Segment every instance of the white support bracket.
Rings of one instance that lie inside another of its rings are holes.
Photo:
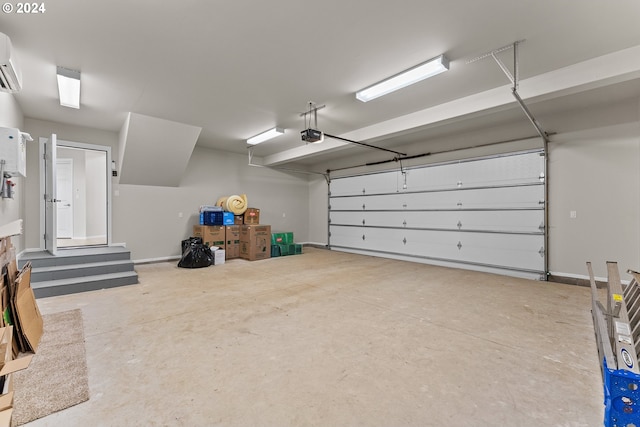
[[[538,122],[528,108],[518,93],[519,78],[518,47],[524,40],[519,40],[510,45],[504,46],[477,57],[467,62],[467,64],[491,56],[512,84],[512,94],[523,111],[545,143],[549,143],[549,137],[548,133],[544,131]],[[513,49],[513,72],[511,72],[504,62],[496,54],[509,49]]]

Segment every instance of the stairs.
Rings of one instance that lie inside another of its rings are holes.
[[[138,277],[130,257],[130,253],[126,248],[118,246],[110,247],[97,247],[73,249],[60,249],[56,256],[43,251],[25,253],[18,259],[19,269],[28,261],[32,261],[31,286],[37,299],[41,298],[134,284],[138,283]]]

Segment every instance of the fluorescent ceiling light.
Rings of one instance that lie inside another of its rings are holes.
[[[59,66],[57,68],[57,76],[59,96],[61,106],[69,107],[79,109],[80,105],[80,71],[67,69]]]
[[[251,145],[255,145],[266,141],[281,135],[284,134],[284,129],[276,127],[271,129],[250,138],[246,142]]]
[[[356,93],[356,98],[362,102],[366,102],[387,94],[443,72],[449,69],[449,61],[443,54],[437,57],[380,82],[364,89]]]

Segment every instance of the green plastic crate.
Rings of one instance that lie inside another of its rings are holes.
[[[271,245],[271,257],[277,257],[281,256],[281,254],[280,247],[277,245]]]
[[[285,232],[283,233],[272,233],[271,238],[271,244],[274,245],[279,245],[290,244],[294,243],[293,240],[293,233],[291,232]]]
[[[295,254],[302,254],[303,252],[303,245],[301,244],[295,244]]]
[[[289,249],[289,246],[291,245],[283,244],[279,244],[275,246],[277,246],[279,247],[281,256],[285,256],[290,255],[292,254]]]

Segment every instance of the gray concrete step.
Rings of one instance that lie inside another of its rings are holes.
[[[46,267],[32,267],[31,279],[32,283],[77,277],[81,277],[130,271],[134,271],[134,265],[132,261],[128,260],[113,261],[86,263],[79,264],[61,265]]]
[[[114,246],[108,247],[97,247],[73,249],[60,249],[55,256],[45,251],[30,252],[26,252],[17,260],[20,268],[28,261],[31,261],[34,268],[87,263],[105,262],[123,260],[130,260],[130,251],[124,247],[120,246]]]
[[[36,282],[31,284],[33,290],[36,298],[41,298],[76,293],[96,290],[134,284],[138,283],[138,275],[133,271],[123,272],[62,279],[43,282]]]
[[[60,249],[55,256],[45,251],[26,252],[17,260],[20,268],[30,261],[32,266],[31,286],[35,294],[39,298],[128,285],[138,283],[138,278],[131,257],[130,251],[121,246],[106,246],[69,249]]]

